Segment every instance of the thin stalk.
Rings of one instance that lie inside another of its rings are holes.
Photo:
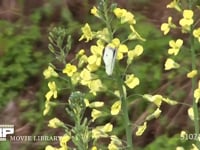
[[[126,134],[127,146],[127,150],[133,150],[133,146],[132,133],[131,123],[130,121],[128,111],[129,113],[128,106],[126,95],[123,89],[123,80],[124,79],[120,78],[120,86],[119,84],[120,88],[119,86],[120,90],[120,94],[122,106],[123,114],[124,126]]]

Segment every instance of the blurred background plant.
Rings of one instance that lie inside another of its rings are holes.
[[[15,124],[17,135],[58,135],[62,132],[59,130],[53,131],[45,127],[49,124],[44,119],[42,115],[44,104],[44,94],[47,89],[47,83],[43,80],[41,75],[43,70],[53,58],[49,54],[47,49],[48,41],[48,33],[54,26],[61,26],[67,29],[68,34],[72,34],[72,38],[76,41],[79,37],[78,30],[83,22],[91,22],[93,30],[101,25],[88,14],[90,9],[96,1],[67,0],[59,1],[55,0],[49,1],[2,0],[0,3],[0,68],[0,106],[2,122]],[[119,6],[126,8],[135,14],[137,22],[136,29],[147,41],[143,44],[144,50],[143,57],[136,62],[134,70],[141,81],[141,86],[136,89],[136,93],[158,93],[169,96],[182,102],[191,103],[192,101],[190,80],[185,76],[185,72],[180,71],[170,72],[164,71],[164,62],[167,57],[168,42],[171,36],[164,37],[160,30],[161,23],[166,21],[169,14],[178,18],[182,16],[176,16],[173,10],[166,9],[166,5],[171,1],[154,0],[156,1],[146,0],[125,1],[121,0],[116,0]],[[176,106],[172,107],[167,105],[162,106],[163,116],[158,120],[152,120],[149,124],[147,131],[140,137],[134,138],[135,144],[142,149],[159,148],[165,150],[169,149],[166,145],[166,140],[170,142],[171,149],[175,149],[177,145],[172,144],[178,140],[177,135],[182,129],[191,131],[191,123],[188,118],[186,106]],[[136,124],[141,121],[148,112],[152,109],[148,102],[137,99],[131,104],[130,113],[131,118]],[[1,149],[28,149],[33,148],[42,150],[47,143],[28,143],[22,144],[18,143],[0,142]],[[88,44],[74,42],[71,47],[75,53],[81,47],[89,48]],[[182,60],[183,64],[190,64],[187,53],[181,53],[178,60]],[[70,122],[61,111],[56,109],[56,113],[61,116],[66,122]],[[179,34],[173,31],[172,37],[177,37]],[[198,48],[199,44],[196,42],[194,47]],[[185,141],[187,145],[191,141]],[[121,119],[118,124],[122,123]],[[47,117],[51,118],[51,114]],[[120,132],[120,128],[116,132]]]

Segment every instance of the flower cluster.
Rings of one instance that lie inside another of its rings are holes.
[[[197,4],[196,3],[191,1],[187,3],[186,0],[185,2],[178,0],[174,0],[166,6],[168,7],[166,8],[171,8],[177,10],[182,16],[183,17],[179,19],[178,25],[176,25],[172,22],[173,18],[170,16],[168,19],[168,23],[163,23],[161,26],[161,30],[164,34],[165,35],[169,33],[171,29],[175,29],[180,30],[179,36],[184,34],[185,36],[184,40],[183,40],[179,38],[176,40],[171,40],[169,41],[169,45],[168,54],[171,56],[166,60],[165,65],[165,70],[169,70],[173,69],[182,68],[184,67],[184,70],[188,70],[186,65],[180,67],[180,65],[173,59],[177,58],[180,51],[183,47],[184,45],[184,52],[185,50],[189,50],[191,54],[192,65],[191,66],[191,71],[187,71],[187,75],[186,73],[187,78],[191,79],[192,81],[193,101],[193,105],[191,106],[187,104],[189,107],[187,112],[189,117],[194,123],[195,129],[199,128],[199,119],[198,104],[200,97],[200,82],[199,82],[197,87],[196,87],[198,71],[196,63],[196,59],[197,57],[196,53],[197,49],[195,45],[196,42],[200,42],[200,28],[195,26],[199,25],[198,24],[198,20],[195,20],[196,18],[194,11],[193,4]],[[158,106],[156,107],[160,106],[161,102],[164,101],[168,103],[169,104],[176,104],[176,102],[163,98],[162,99],[160,95],[160,100],[156,99],[155,98],[154,100],[152,96],[145,96],[145,98],[150,100],[150,101],[155,103]],[[197,145],[193,144],[193,149],[199,149],[199,141],[197,141]],[[184,8],[186,3],[189,7]],[[183,147],[177,147],[177,149],[180,148],[180,149]],[[197,130],[194,132],[199,133]],[[180,136],[183,136],[183,132],[182,135]]]
[[[106,26],[104,28],[94,31],[91,25],[87,23],[81,28],[82,34],[78,41],[92,42],[93,43],[89,48],[89,50],[85,49],[80,49],[72,60],[68,62],[64,59],[63,54],[68,54],[69,50],[66,52],[61,51],[62,57],[57,56],[57,58],[62,58],[63,67],[61,71],[51,64],[44,72],[45,79],[49,80],[48,86],[49,90],[46,95],[45,108],[43,114],[48,116],[51,106],[57,106],[58,101],[53,102],[49,101],[53,98],[58,99],[58,89],[61,91],[66,89],[72,91],[67,103],[66,110],[68,114],[74,122],[75,126],[70,128],[63,122],[56,117],[50,120],[48,126],[52,128],[64,128],[66,132],[66,136],[65,141],[61,139],[60,144],[61,148],[67,149],[67,142],[71,140],[78,149],[98,149],[98,139],[105,138],[110,139],[110,143],[106,146],[110,150],[118,149],[125,146],[117,136],[112,133],[113,127],[111,122],[91,128],[88,126],[103,116],[109,117],[122,116],[128,113],[127,97],[127,90],[132,90],[140,84],[140,81],[134,72],[129,71],[129,67],[143,52],[143,46],[137,43],[137,41],[146,41],[136,30],[135,27],[136,22],[135,17],[132,13],[124,9],[119,8],[115,6],[111,9],[106,3],[108,2],[104,2],[98,7],[94,6],[91,10],[91,14],[104,22]],[[108,111],[105,111],[105,101],[94,101],[95,96],[96,96],[109,91],[115,98],[112,97]],[[120,39],[117,34],[118,29],[116,25],[112,23],[113,17],[117,21],[123,26],[123,25],[127,27],[127,23],[130,28],[126,28],[128,34],[125,39]],[[91,109],[91,120],[85,117],[85,109]],[[131,133],[131,129],[128,122],[126,122],[124,128]],[[57,39],[64,41],[65,37],[56,34]],[[75,92],[81,90],[89,90],[85,94],[81,94],[81,92]],[[65,87],[58,81],[60,80],[66,81]],[[107,84],[106,82],[111,82],[108,80],[115,81],[114,85]],[[48,150],[55,148],[49,145],[45,148]],[[135,43],[130,47],[128,47],[128,42]],[[122,107],[126,109],[121,114]],[[51,44],[51,51],[55,44]],[[50,37],[55,37],[53,32]],[[131,147],[131,143],[127,143],[129,147]]]

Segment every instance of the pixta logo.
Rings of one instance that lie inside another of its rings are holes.
[[[0,141],[6,141],[6,139],[7,135],[14,134],[14,125],[0,125]]]

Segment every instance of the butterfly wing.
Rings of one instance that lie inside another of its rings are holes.
[[[116,49],[110,47],[106,47],[104,51],[103,58],[103,60],[105,64],[106,73],[109,75],[113,75],[112,74],[114,67],[116,55]]]

